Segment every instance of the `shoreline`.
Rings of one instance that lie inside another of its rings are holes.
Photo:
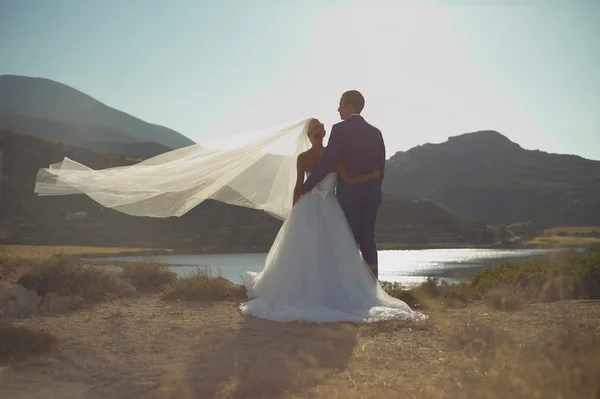
[[[219,255],[242,254],[253,254],[268,253],[271,247],[244,247],[235,249],[195,250],[189,250],[181,249],[166,251],[131,251],[119,253],[82,253],[76,255],[86,258],[104,258],[130,256],[152,256],[175,255]],[[445,245],[423,245],[401,244],[378,246],[377,251],[410,250],[434,250],[467,249],[511,250],[538,250],[561,249],[578,249],[585,248],[585,245],[581,246],[527,245],[453,245],[449,244]]]
[[[46,245],[25,245],[15,244],[13,245],[0,245],[0,252],[10,253],[17,258],[29,255],[48,256],[75,256],[83,258],[104,258],[136,256],[196,255],[215,255],[268,253],[270,247],[264,246],[259,247],[255,246],[243,246],[223,248],[211,247],[185,249],[181,248],[176,249],[168,248],[140,248],[92,246]],[[506,244],[495,244],[473,245],[454,243],[428,244],[383,243],[377,246],[378,251],[390,250],[425,250],[448,249],[498,249],[511,250],[576,249],[588,247],[585,245],[574,245]]]

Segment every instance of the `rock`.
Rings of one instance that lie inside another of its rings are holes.
[[[123,268],[117,265],[94,265],[86,264],[82,267],[92,269],[101,270],[103,274],[110,276],[116,277],[120,277],[124,272]]]
[[[171,283],[166,283],[159,286],[157,291],[160,292],[164,292],[169,289],[172,285]]]
[[[42,299],[36,292],[28,290],[20,285],[1,282],[0,285],[0,316],[5,316],[20,317],[33,315],[37,312],[38,306]]]
[[[60,296],[55,293],[48,293],[42,300],[38,308],[40,313],[49,314],[55,314],[67,312],[78,308],[83,305],[84,301],[82,297],[76,296]]]
[[[0,263],[0,282],[11,283],[16,283],[21,276],[31,269],[31,265],[24,265],[26,264],[16,266],[6,267],[3,269]]]
[[[82,267],[87,268],[92,268],[98,270],[102,270],[102,273],[107,276],[113,277],[115,280],[117,291],[119,295],[127,296],[132,295],[136,292],[136,288],[131,283],[131,279],[122,279],[121,277],[125,271],[122,267],[115,265],[96,265],[86,264]]]
[[[124,281],[119,279],[118,281],[117,279],[117,285],[116,285],[118,293],[125,296],[132,295],[136,292],[136,287]]]

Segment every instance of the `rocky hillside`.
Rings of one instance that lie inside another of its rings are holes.
[[[57,142],[101,152],[117,153],[125,155],[150,156],[172,149],[190,145],[193,141],[173,130],[146,122],[105,105],[93,98],[77,90],[63,84],[47,79],[8,75],[1,75],[0,80],[0,127]]]
[[[185,251],[218,250],[247,250],[253,248],[264,249],[270,246],[280,226],[281,222],[260,211],[209,201],[204,202],[180,218],[155,219],[130,216],[104,208],[85,196],[38,197],[33,192],[36,174],[39,169],[68,157],[96,169],[129,164],[140,160],[118,155],[105,155],[0,129],[0,145],[3,153],[0,213],[0,242],[10,244],[87,245],[173,248]],[[497,238],[483,224],[456,215],[428,201],[409,201],[388,195],[379,216],[378,239],[380,243],[399,243],[416,245],[489,244]],[[82,218],[67,217],[78,212],[85,212],[86,216]]]
[[[426,144],[406,151],[397,153],[388,160],[384,188],[386,192],[412,199],[427,198],[460,214],[490,223],[509,223],[532,221],[544,226],[561,225],[581,225],[600,224],[600,162],[588,160],[577,156],[553,154],[537,151],[526,150],[496,131],[481,131],[453,137],[441,144]]]

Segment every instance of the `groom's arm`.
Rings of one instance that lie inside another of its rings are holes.
[[[341,143],[338,137],[339,135],[335,125],[332,128],[330,137],[322,159],[320,161],[310,174],[304,183],[303,188],[304,193],[308,192],[328,174],[335,170],[339,160],[341,157]]]
[[[381,132],[379,132],[380,138],[380,147],[378,163],[378,168],[380,172],[380,184],[384,183],[383,182],[385,172],[386,158],[386,150],[384,141]]]

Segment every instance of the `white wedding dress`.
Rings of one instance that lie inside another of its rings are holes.
[[[250,301],[239,305],[243,314],[280,322],[297,321],[320,322],[369,322],[387,319],[419,319],[427,317],[412,310],[405,302],[391,297],[385,293],[362,259],[345,216],[334,193],[337,179],[337,173],[330,173],[308,194],[303,196],[296,204],[282,226],[267,257],[264,269],[261,273],[247,272],[243,279]]]

